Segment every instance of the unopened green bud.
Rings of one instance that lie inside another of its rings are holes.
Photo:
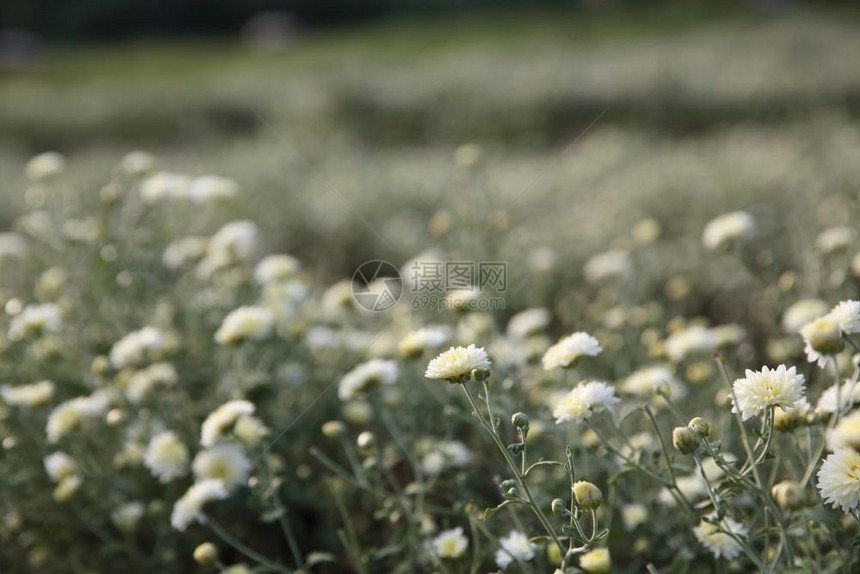
[[[586,481],[577,481],[572,487],[572,491],[577,504],[586,509],[595,510],[602,504],[602,494],[599,488],[595,485]]]
[[[707,438],[710,433],[710,427],[708,423],[703,418],[699,417],[695,417],[688,422],[688,427],[691,431],[697,435],[702,438]]]
[[[513,489],[515,489],[516,485],[516,481],[512,479],[507,479],[500,484],[500,488],[502,492],[507,492]]]
[[[210,566],[216,563],[218,559],[218,551],[216,546],[210,542],[204,542],[196,547],[193,553],[194,560],[201,566]]]
[[[518,413],[513,414],[511,420],[513,426],[517,428],[525,429],[529,429],[529,419],[527,415],[521,412],[516,412]]]
[[[491,373],[489,369],[485,368],[477,368],[472,371],[472,375],[476,381],[484,381],[489,379]]]
[[[552,501],[551,505],[552,513],[556,516],[564,516],[567,509],[566,504],[562,499],[557,498]]]
[[[672,441],[675,448],[683,454],[692,454],[698,447],[698,439],[688,427],[677,427],[673,430],[672,437]]]

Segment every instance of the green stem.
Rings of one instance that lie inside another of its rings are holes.
[[[285,574],[290,574],[290,570],[270,560],[247,546],[234,537],[228,532],[218,523],[212,519],[208,517],[206,524],[225,542],[239,552],[262,565],[277,572],[281,572]]]

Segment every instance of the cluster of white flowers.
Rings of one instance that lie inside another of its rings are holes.
[[[603,410],[613,411],[614,407],[620,400],[615,394],[615,389],[604,382],[598,381],[590,381],[581,383],[553,403],[552,413],[557,425],[571,421],[579,423],[592,416],[593,413]]]
[[[70,432],[76,429],[86,421],[100,416],[106,411],[109,401],[107,394],[101,391],[97,391],[88,397],[80,397],[63,402],[52,411],[48,418],[46,426],[46,434],[49,442],[55,443]]]
[[[163,349],[165,345],[164,334],[157,328],[149,326],[128,334],[114,344],[110,351],[109,356],[111,365],[117,369],[133,366],[138,366],[152,358]]]
[[[126,398],[132,403],[140,403],[149,393],[154,387],[163,386],[170,386],[176,384],[179,378],[176,370],[171,363],[163,362],[159,362],[151,365],[141,370],[134,372],[129,379],[125,391]]]
[[[197,273],[200,278],[207,279],[214,273],[224,268],[250,259],[256,250],[258,239],[258,228],[252,221],[236,221],[226,224],[210,237],[207,246],[206,254],[197,267]]]
[[[60,308],[53,303],[29,304],[11,321],[8,332],[9,340],[16,341],[38,336],[44,333],[56,333],[61,331],[63,327],[63,320]]]
[[[36,383],[14,386],[6,385],[0,386],[0,396],[7,405],[33,407],[46,404],[53,398],[55,391],[55,384],[50,381],[41,381]]]

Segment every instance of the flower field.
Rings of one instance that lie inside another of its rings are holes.
[[[4,78],[0,118],[0,402],[0,571],[12,573],[177,572],[374,573],[831,573],[860,571],[860,204],[860,82],[854,72],[860,53],[855,12],[795,11],[773,17],[712,11],[667,12],[646,22],[632,15],[466,19],[454,25],[402,23],[309,37],[287,52],[259,53],[241,45],[128,45],[111,54],[81,49],[56,54],[44,66]]]

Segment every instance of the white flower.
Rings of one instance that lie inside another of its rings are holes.
[[[189,455],[187,448],[173,431],[163,431],[152,438],[144,454],[144,465],[163,483],[169,482],[186,474],[188,465]]]
[[[579,561],[580,568],[589,574],[608,574],[611,567],[610,554],[608,548],[594,548],[581,555]]]
[[[46,426],[46,432],[49,442],[54,443],[58,441],[69,432],[78,428],[85,420],[94,418],[103,414],[109,403],[107,395],[103,392],[98,391],[87,397],[79,397],[62,403],[53,410],[49,416]]]
[[[8,335],[10,340],[16,341],[40,335],[47,332],[55,333],[62,330],[63,324],[61,311],[57,305],[49,303],[31,304],[24,308],[22,312],[13,318],[10,324]]]
[[[296,258],[285,254],[280,254],[276,255],[270,255],[261,260],[255,268],[254,275],[255,279],[259,284],[263,285],[282,282],[295,277],[301,269],[301,264]]]
[[[246,482],[251,466],[251,462],[240,447],[226,442],[200,452],[196,455],[192,465],[193,472],[197,480],[212,479],[220,480],[228,489]]]
[[[127,335],[114,344],[109,355],[110,363],[114,368],[119,369],[130,366],[136,366],[142,363],[152,354],[161,351],[164,346],[164,337],[160,330],[154,327],[145,327]]]
[[[628,531],[632,531],[639,525],[644,523],[648,518],[648,509],[644,504],[638,503],[632,503],[622,507],[622,518],[626,528]]]
[[[400,355],[404,357],[417,357],[424,353],[425,351],[438,348],[451,339],[452,331],[450,327],[438,325],[433,325],[420,328],[410,332],[400,341],[398,348]]]
[[[860,332],[860,301],[852,300],[848,300],[838,303],[828,314],[838,322],[843,333],[848,334],[854,334]]]
[[[26,258],[29,252],[29,248],[25,238],[16,233],[4,232],[0,234],[0,262],[8,259],[17,260],[22,260]]]
[[[834,227],[826,229],[819,234],[816,240],[816,246],[823,254],[832,254],[845,251],[850,247],[853,242],[855,237],[855,232],[851,227]]]
[[[495,552],[495,560],[500,569],[506,569],[515,559],[523,562],[531,560],[535,555],[536,546],[530,542],[528,537],[521,532],[516,531],[512,531],[508,536],[499,538],[501,548]]]
[[[136,404],[142,401],[148,394],[153,387],[160,386],[172,386],[178,382],[178,375],[172,364],[165,362],[153,364],[142,370],[135,372],[129,379],[125,391],[125,395],[129,401]]]
[[[31,407],[43,405],[47,403],[53,398],[55,390],[55,386],[53,382],[49,381],[42,381],[35,383],[15,386],[3,385],[0,389],[0,395],[6,404],[12,406],[27,406]]]
[[[603,351],[596,338],[584,332],[576,332],[561,339],[547,350],[542,358],[542,363],[545,370],[550,370],[560,368],[566,368],[574,366],[580,359],[586,356],[594,357],[598,355]]]
[[[787,369],[784,365],[779,365],[775,370],[764,366],[761,371],[754,371],[747,369],[745,372],[746,378],[736,380],[733,385],[733,407],[732,412],[741,413],[744,420],[757,415],[769,407],[779,406],[784,409],[791,408],[802,398],[805,390],[803,374],[797,374],[795,366]]]
[[[664,343],[666,352],[671,361],[677,363],[692,355],[709,353],[714,351],[717,346],[717,340],[712,330],[698,325],[693,325],[671,335]]]
[[[509,336],[519,339],[524,339],[530,336],[543,331],[551,323],[551,315],[548,309],[542,308],[531,308],[520,312],[511,317],[507,325],[507,332]]]
[[[653,365],[655,366],[646,367],[639,369],[628,376],[620,385],[621,389],[625,392],[634,394],[647,396],[655,393],[665,386],[672,398],[680,398],[686,395],[686,389],[674,376],[667,366],[661,365]]]
[[[470,288],[455,290],[448,293],[446,300],[447,308],[457,311],[463,311],[474,310],[478,308],[478,302],[481,297],[481,290],[475,287]]]
[[[61,154],[57,152],[45,152],[31,158],[26,165],[26,173],[29,180],[34,183],[43,182],[54,179],[64,171],[65,167],[65,157]]]
[[[847,448],[860,449],[860,411],[855,411],[840,419],[827,437],[827,448],[832,451],[841,448]]]
[[[556,425],[571,421],[578,423],[590,417],[593,413],[605,409],[613,412],[613,405],[621,400],[615,396],[615,391],[613,387],[601,381],[591,381],[580,383],[555,403],[552,413],[556,420]]]
[[[132,532],[135,528],[144,514],[145,510],[143,503],[137,501],[133,501],[122,504],[111,513],[111,520],[118,529],[124,532]]]
[[[822,413],[834,413],[838,410],[843,410],[851,406],[860,401],[860,385],[847,381],[840,385],[834,384],[827,388],[819,398],[816,404],[815,410]],[[837,394],[840,407],[837,410]]]
[[[273,314],[267,308],[255,306],[242,306],[229,313],[225,318],[215,335],[215,341],[223,345],[237,343],[244,340],[261,340],[270,336],[274,329],[275,323]]]
[[[750,214],[742,211],[738,211],[719,216],[710,221],[706,226],[703,233],[703,243],[706,248],[712,250],[720,248],[738,239],[750,237],[755,233],[756,227],[755,221]]]
[[[826,365],[828,356],[839,352],[843,345],[841,337],[841,327],[837,318],[830,314],[824,316],[814,320],[801,328],[800,333],[804,342],[804,351],[809,362],[815,363],[823,369]]]
[[[746,336],[746,331],[742,326],[735,324],[718,325],[710,329],[711,333],[717,348],[725,348],[737,345],[743,341]]]
[[[342,378],[339,384],[338,395],[341,400],[349,400],[360,397],[372,390],[385,385],[393,384],[398,376],[398,367],[396,361],[377,359],[373,359],[355,367]]]
[[[237,422],[241,417],[253,415],[255,411],[255,407],[251,402],[244,400],[233,400],[222,405],[207,416],[201,427],[201,445],[204,447],[212,447],[223,439],[227,434],[233,430]]]
[[[748,530],[745,526],[728,517],[726,517],[717,525],[702,521],[694,529],[694,534],[699,541],[718,558],[723,558],[732,559],[736,557],[741,553],[742,549],[741,545],[730,535],[725,532],[726,531],[740,538],[746,537]]]
[[[439,475],[446,467],[463,468],[468,466],[472,459],[472,455],[467,446],[459,441],[440,441],[435,443],[431,449],[423,455],[421,462],[422,470],[429,475]]]
[[[77,474],[77,466],[75,460],[65,452],[57,451],[46,456],[43,460],[44,466],[47,473],[51,480],[55,482],[60,482],[65,478]]]
[[[167,172],[159,172],[149,176],[140,183],[140,195],[144,202],[149,203],[155,203],[159,201],[173,199],[184,199],[188,197],[191,180],[189,175]]]
[[[155,166],[155,158],[150,154],[144,151],[134,151],[125,155],[121,160],[119,166],[121,170],[127,174],[135,177],[139,177],[152,171]]]
[[[228,497],[229,493],[222,481],[214,479],[208,479],[195,483],[175,504],[171,516],[171,524],[176,530],[183,531],[193,522],[205,523],[205,516],[203,512],[205,505],[211,501],[224,499]]]
[[[188,236],[172,241],[166,248],[162,256],[162,262],[165,267],[175,270],[186,266],[196,262],[206,255],[209,239],[202,236]]]
[[[250,221],[235,221],[225,225],[210,238],[207,248],[207,255],[198,267],[197,274],[202,278],[208,278],[214,271],[240,262],[249,259],[256,249],[258,232],[257,225]]]
[[[425,377],[430,379],[455,380],[468,377],[474,369],[489,369],[491,362],[484,348],[471,344],[467,347],[453,347],[431,360],[426,368]]]
[[[197,203],[206,203],[223,201],[232,198],[237,194],[238,188],[238,184],[232,179],[211,175],[205,175],[194,178],[189,184],[188,195],[191,201]]]
[[[233,427],[233,434],[244,444],[250,446],[255,446],[265,437],[270,433],[269,429],[265,426],[261,420],[256,417],[249,415],[244,415],[239,417]]]
[[[818,474],[819,481],[817,485],[825,502],[847,513],[856,508],[860,502],[860,453],[851,448],[840,448],[826,458],[822,464]]]
[[[592,256],[585,264],[583,269],[586,280],[590,283],[595,284],[614,278],[628,275],[632,270],[632,264],[630,256],[626,251],[614,250]]]
[[[796,333],[805,325],[827,313],[827,304],[823,301],[816,299],[803,299],[795,303],[788,308],[783,315],[782,322],[783,329],[787,332],[792,333]]]
[[[452,529],[441,532],[431,543],[431,550],[438,558],[448,558],[455,559],[460,557],[465,553],[468,546],[468,539],[464,536],[462,527],[457,527]]]

